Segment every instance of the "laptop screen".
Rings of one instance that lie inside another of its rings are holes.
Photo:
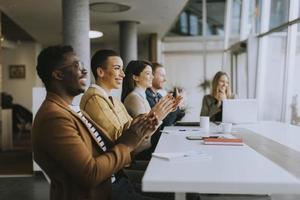
[[[258,120],[258,101],[255,99],[228,99],[223,101],[222,116],[222,122],[232,123],[236,124],[245,123],[256,123]]]

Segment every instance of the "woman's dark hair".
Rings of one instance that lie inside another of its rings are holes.
[[[37,64],[36,68],[38,75],[44,84],[46,88],[47,89],[48,89],[50,85],[52,72],[58,67],[62,65],[63,65],[65,59],[64,57],[66,53],[73,53],[74,51],[72,47],[68,46],[57,45],[55,46],[50,46],[42,50],[39,55],[37,59]]]
[[[122,93],[121,97],[121,101],[124,102],[125,99],[130,92],[132,92],[136,85],[134,80],[133,79],[133,75],[138,76],[139,76],[144,69],[148,66],[152,67],[152,66],[151,62],[144,60],[132,60],[134,61],[130,61],[125,70],[125,77],[123,80]]]

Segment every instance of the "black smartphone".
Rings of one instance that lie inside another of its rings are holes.
[[[203,136],[193,135],[189,135],[191,136],[186,136],[186,139],[191,140],[201,140],[211,138],[219,138],[219,136]]]
[[[177,96],[177,92],[178,92],[176,87],[175,87],[172,94],[175,99]]]

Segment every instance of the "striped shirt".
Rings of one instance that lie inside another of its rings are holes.
[[[70,106],[71,109],[76,112],[81,119],[89,130],[90,130],[90,133],[93,134],[96,139],[97,142],[103,151],[106,152],[107,150],[107,148],[100,134],[97,130],[86,118],[82,113],[79,107],[80,106]],[[111,182],[114,183],[116,179],[115,175],[113,174],[111,177]]]

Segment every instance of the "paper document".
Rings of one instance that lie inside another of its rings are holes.
[[[202,159],[206,160],[211,158],[210,156],[205,153],[204,153],[201,151],[188,151],[184,152],[179,152],[161,153],[152,153],[153,158],[154,157],[163,159],[171,161],[170,160],[204,160]]]

